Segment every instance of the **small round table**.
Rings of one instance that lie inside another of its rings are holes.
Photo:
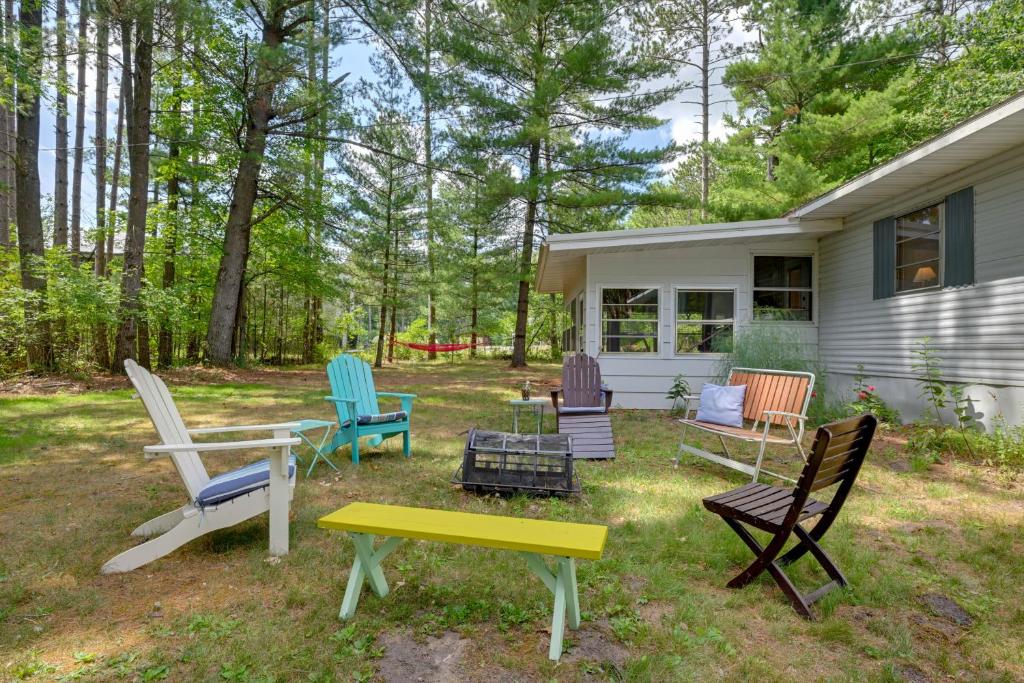
[[[322,460],[336,471],[340,471],[328,457],[329,451],[329,442],[332,429],[336,423],[331,421],[312,419],[302,419],[291,431],[311,448],[314,454],[306,475],[309,476],[318,460]],[[305,433],[319,429],[324,430],[318,444],[313,442]]]
[[[539,435],[542,431],[544,407],[547,402],[545,399],[535,398],[529,399],[515,399],[508,401],[512,408],[513,422],[513,433],[519,434],[519,421],[520,413],[523,409],[528,407],[533,413],[536,419],[536,429],[535,433]]]

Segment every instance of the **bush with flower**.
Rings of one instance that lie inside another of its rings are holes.
[[[871,412],[882,423],[888,425],[896,425],[900,424],[899,412],[886,404],[884,400],[878,395],[876,387],[866,383],[862,365],[858,365],[858,374],[854,377],[855,385],[854,398],[846,406],[848,412],[852,415],[858,415]]]

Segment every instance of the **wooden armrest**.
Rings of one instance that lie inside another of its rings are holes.
[[[409,398],[414,399],[418,395],[410,393],[390,392],[375,392],[378,397],[385,396],[383,397],[405,398]]]
[[[255,425],[225,426],[187,429],[187,433],[192,435],[222,433],[249,431],[275,431],[290,430],[298,427],[300,422],[287,422],[285,423],[279,423]]]
[[[279,448],[297,446],[302,442],[296,437],[230,442],[197,443],[189,444],[162,444],[146,446],[143,448],[147,460],[177,452],[193,451],[197,452],[239,450],[261,448]]]
[[[341,402],[346,403],[353,404],[357,403],[357,400],[353,398],[343,398],[332,396],[327,396],[323,398],[325,401],[334,402]]]

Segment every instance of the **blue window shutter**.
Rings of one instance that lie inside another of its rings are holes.
[[[874,232],[873,255],[874,262],[873,275],[873,299],[880,299],[892,297],[895,293],[895,260],[896,254],[895,217],[888,217],[874,222]]]
[[[945,219],[943,285],[949,287],[970,285],[975,283],[974,264],[974,200],[973,187],[967,187],[946,197],[945,204]]]

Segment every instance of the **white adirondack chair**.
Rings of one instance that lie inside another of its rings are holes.
[[[301,442],[289,431],[299,423],[289,423],[186,429],[172,398],[163,381],[129,359],[125,361],[125,368],[155,427],[162,443],[144,448],[146,460],[169,455],[185,486],[189,501],[179,508],[148,521],[135,529],[131,535],[141,537],[158,536],[119,554],[104,564],[101,570],[103,574],[131,571],[165,555],[194,539],[215,530],[232,526],[269,510],[269,551],[276,556],[287,554],[289,504],[295,485],[295,459],[289,457],[291,447]],[[199,452],[266,448],[272,453],[270,459],[210,478],[199,456]],[[271,431],[274,438],[248,441],[205,443],[192,443],[192,435],[244,431]]]

